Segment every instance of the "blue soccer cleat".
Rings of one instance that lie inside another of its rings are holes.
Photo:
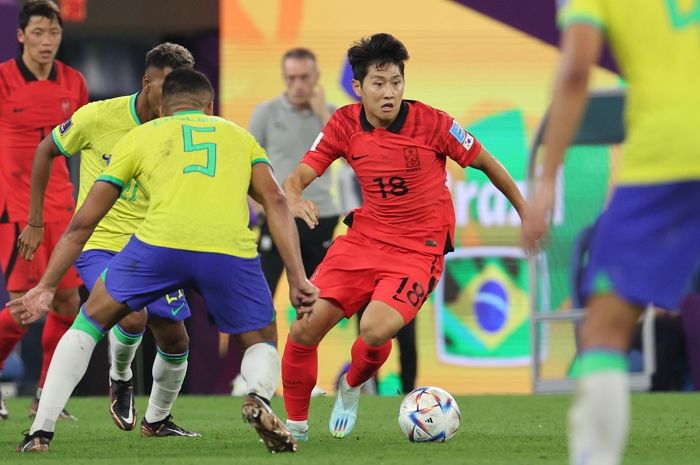
[[[347,384],[346,375],[343,375],[338,384],[336,400],[329,421],[329,430],[332,436],[339,438],[343,438],[349,435],[354,428],[357,417],[360,393],[360,387],[351,387]]]

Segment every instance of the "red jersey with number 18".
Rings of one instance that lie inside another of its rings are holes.
[[[0,64],[0,222],[23,222],[27,220],[30,195],[30,180],[34,153],[40,141],[51,132],[53,127],[70,118],[73,112],[88,101],[88,93],[85,80],[81,73],[56,59],[47,80],[38,80],[26,66],[20,57]],[[44,221],[49,222],[70,218],[74,210],[73,190],[65,160],[61,158],[54,160],[45,199]]]
[[[337,109],[301,162],[310,165],[320,176],[335,159],[343,157],[353,169],[361,185],[363,200],[362,206],[354,211],[351,218],[351,228],[355,231],[377,240],[415,251],[437,255],[441,255],[453,250],[455,217],[452,199],[446,184],[446,158],[451,158],[463,167],[468,166],[481,151],[481,144],[446,113],[419,102],[404,100],[395,121],[386,129],[374,128],[367,119],[361,104],[353,104]]]

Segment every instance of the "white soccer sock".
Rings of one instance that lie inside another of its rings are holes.
[[[152,369],[153,383],[147,409],[144,416],[145,420],[150,423],[154,423],[165,419],[170,413],[173,405],[180,391],[186,374],[188,364],[187,360],[188,352],[176,355],[163,353],[159,350]]]
[[[76,329],[75,323],[63,336],[56,347],[47,375],[42,392],[37,413],[30,430],[30,435],[39,430],[53,432],[55,428],[55,423],[73,391],[84,375],[97,342],[94,335],[89,334],[81,329]]]
[[[583,372],[578,384],[575,402],[569,412],[569,448],[571,465],[619,465],[627,440],[630,410],[629,405],[628,374],[624,360],[624,370],[613,367],[604,367],[587,374]]]
[[[279,383],[280,377],[280,357],[278,351],[274,346],[267,343],[258,343],[249,347],[244,353],[241,364],[241,373],[248,387],[248,392],[256,394],[265,399],[270,400],[274,394]]]
[[[111,364],[109,375],[111,379],[122,381],[127,381],[133,378],[133,374],[131,368],[131,364],[142,339],[143,333],[139,334],[130,334],[126,332],[116,324],[109,333]]]
[[[302,431],[308,431],[309,429],[308,424],[308,420],[291,420],[287,419],[285,423],[285,425],[289,428],[291,428]]]

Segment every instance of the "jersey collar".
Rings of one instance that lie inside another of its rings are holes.
[[[204,114],[204,111],[200,110],[196,110],[192,109],[193,110],[184,110],[173,113],[173,116],[179,115],[196,114]]]
[[[409,106],[406,100],[402,101],[400,111],[395,119],[387,128],[388,131],[399,134],[401,130],[406,121],[408,114]],[[364,131],[370,131],[376,128],[367,120],[364,108],[365,107],[361,107],[360,116],[360,120],[361,126]]]
[[[22,60],[21,56],[15,58],[16,64],[21,74],[26,81],[38,81],[38,78],[33,74]],[[53,81],[57,81],[57,74],[56,70],[55,59],[48,75],[48,80]]]
[[[130,96],[129,103],[130,114],[137,125],[141,125],[142,123],[138,115],[137,110],[136,101],[137,103],[137,98],[140,93],[141,92],[136,92]]]

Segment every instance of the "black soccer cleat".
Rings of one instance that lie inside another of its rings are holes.
[[[147,422],[145,418],[142,419],[141,426],[141,436],[146,437],[201,437],[201,434],[189,431],[182,428],[174,423],[172,415],[168,415],[166,418],[160,421],[152,423]]]
[[[136,424],[136,412],[133,395],[133,379],[125,381],[115,380],[110,378],[110,415],[117,426],[124,431],[129,431],[133,430]]]
[[[53,437],[53,432],[48,432],[41,430],[39,430],[32,434],[25,433],[24,438],[17,447],[16,451],[21,453],[30,452],[49,452],[49,444]]]

